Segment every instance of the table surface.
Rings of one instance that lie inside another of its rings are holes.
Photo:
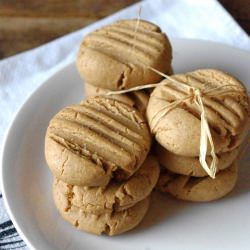
[[[138,2],[138,0],[94,0],[77,0],[73,1],[53,0],[44,0],[42,1],[32,0],[12,1],[6,0],[0,0],[0,59],[1,59],[38,46],[70,32],[84,27],[119,10],[134,3]],[[222,4],[231,14],[248,34],[250,34],[250,0],[219,0]]]

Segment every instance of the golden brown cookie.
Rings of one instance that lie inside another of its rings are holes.
[[[229,193],[233,189],[235,185],[237,180],[238,172],[237,162],[235,160],[231,166],[221,171],[217,174],[215,179],[208,177],[194,177],[175,174],[167,171],[162,173],[159,179],[157,186],[160,191],[169,193],[179,199],[191,201],[202,202],[206,202],[214,200],[221,198]]]
[[[149,92],[143,91],[144,90],[140,91],[137,91],[128,93],[128,94],[111,95],[107,95],[104,97],[115,99],[131,106],[137,109],[144,115],[145,113],[149,98]],[[87,83],[84,83],[85,95],[87,97],[103,95],[107,94],[111,90],[101,88]]]
[[[223,86],[228,85],[227,90],[231,90],[231,92],[228,91],[224,94],[221,93],[214,96],[203,95],[202,98],[205,110],[205,114],[209,124],[212,135],[216,153],[220,153],[229,151],[239,146],[243,140],[249,128],[249,102],[247,93],[241,82],[232,76],[219,70],[207,69],[203,69],[187,73],[173,76],[177,80],[189,86],[198,88],[202,91]],[[180,86],[174,86],[169,80],[165,80],[168,85],[163,86],[159,86],[155,88],[150,97],[147,109],[147,115],[149,124],[152,132],[155,136],[156,140],[166,149],[175,154],[192,157],[198,156],[200,149],[200,129],[201,125],[200,118],[200,108],[192,99],[188,99],[183,103],[173,108],[166,114],[161,116],[171,103],[184,98],[191,94],[186,90],[180,89]],[[209,146],[207,154],[210,154],[210,143]]]
[[[61,192],[58,193],[56,189],[53,189],[53,195],[56,207],[63,218],[70,223],[80,230],[99,235],[103,233],[107,234],[111,236],[123,233],[132,229],[138,225],[141,221],[145,215],[148,209],[149,205],[149,197],[139,202],[132,207],[122,211],[118,212],[105,213],[98,215],[84,212],[81,208],[72,205],[70,201],[72,197],[65,197]],[[68,202],[65,202],[66,198],[67,198]]]
[[[99,187],[92,187],[74,186],[55,179],[53,187],[55,193],[61,193],[65,200],[65,205],[68,201],[68,197],[73,197],[70,199],[70,203],[75,206],[81,208],[83,212],[99,214],[106,212],[119,211],[124,210],[135,205],[138,202],[144,199],[149,196],[156,184],[159,176],[159,165],[155,157],[149,155],[138,171],[126,181],[119,183],[111,181],[108,186],[103,188]]]
[[[202,167],[199,161],[199,157],[190,157],[180,156],[172,153],[165,149],[157,143],[156,147],[157,157],[159,161],[160,164],[165,167],[172,172],[178,174],[197,177],[201,177],[206,176],[208,175],[204,169]],[[239,153],[240,149],[239,147],[230,151],[217,155],[218,159],[217,167],[217,171],[220,171],[230,166],[232,163],[237,157]],[[210,165],[212,158],[211,156],[207,156],[207,163]]]
[[[162,77],[145,66],[149,66],[159,70],[167,74],[172,74],[171,59],[172,61],[172,51],[170,43],[166,35],[162,33],[159,27],[141,19],[139,23],[137,20],[123,20],[104,27],[96,31],[91,33],[85,37],[80,47],[77,59],[77,68],[82,78],[87,82],[98,87],[111,90],[126,89],[140,85],[159,82]]]
[[[51,170],[55,177],[69,184],[84,186],[105,186],[113,176],[120,181],[129,178],[141,165],[144,161],[150,148],[151,137],[145,120],[139,112],[134,108],[116,100],[100,97],[90,98],[78,105],[73,105],[65,108],[58,113],[50,122],[45,139],[45,154],[47,162]]]

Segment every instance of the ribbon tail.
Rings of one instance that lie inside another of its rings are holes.
[[[215,153],[215,149],[213,141],[207,119],[206,119],[204,106],[201,97],[199,93],[197,96],[197,104],[199,105],[201,112],[201,126],[200,145],[200,153],[199,160],[201,165],[210,177],[214,179],[217,171],[217,161],[218,161],[217,157]],[[206,159],[208,147],[208,140],[209,142],[211,147],[211,151],[212,161],[209,167],[207,163]]]

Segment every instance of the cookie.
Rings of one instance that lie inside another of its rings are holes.
[[[101,88],[113,90],[126,89],[136,86],[146,84],[159,82],[162,78],[159,74],[154,73],[147,65],[167,74],[172,74],[171,59],[172,61],[172,51],[170,43],[166,35],[162,33],[159,27],[153,24],[143,20],[123,20],[111,24],[91,33],[85,37],[80,47],[77,58],[77,67],[80,74],[84,81]]]
[[[172,153],[165,149],[157,143],[156,147],[157,157],[159,161],[160,164],[172,172],[178,174],[197,177],[201,177],[206,176],[208,175],[204,169],[202,167],[199,161],[199,157],[190,157],[180,156]],[[217,155],[218,159],[217,167],[217,171],[220,171],[228,167],[229,167],[239,154],[240,149],[239,147],[230,151],[226,152],[219,155]],[[207,163],[210,164],[212,160],[211,156],[207,156]]]
[[[226,152],[238,147],[244,139],[249,128],[249,102],[247,93],[241,82],[232,76],[219,70],[208,69],[204,69],[173,76],[178,81],[201,90],[217,88],[228,84],[227,90],[237,90],[214,96],[204,95],[202,98],[205,110],[205,114],[208,121],[214,144],[216,153],[221,153]],[[195,157],[199,155],[200,147],[200,127],[201,127],[199,106],[191,99],[186,100],[185,102],[172,108],[167,114],[161,116],[170,104],[186,97],[189,93],[177,86],[172,85],[169,80],[165,80],[168,85],[156,87],[150,97],[147,109],[147,117],[151,130],[159,144],[172,153],[179,155],[191,157]],[[207,154],[211,154],[210,143],[208,149]]]
[[[60,193],[67,199],[64,201],[65,205],[68,201],[68,197],[73,197],[70,199],[70,203],[75,206],[82,209],[82,211],[89,213],[101,214],[105,212],[120,211],[127,209],[133,206],[138,202],[144,199],[149,196],[156,184],[159,176],[159,165],[155,157],[149,155],[138,171],[131,177],[126,181],[119,183],[111,181],[108,186],[103,188],[99,187],[92,187],[74,186],[70,185],[56,179],[54,182],[53,188],[56,193]]]
[[[112,177],[121,180],[127,179],[134,174],[144,161],[150,148],[151,138],[145,119],[137,110],[130,106],[115,100],[102,97],[90,98],[78,105],[74,105],[67,107],[62,110],[50,121],[45,138],[45,156],[49,167],[56,178],[73,185],[86,186],[106,186]]]
[[[70,223],[80,230],[95,234],[100,235],[104,233],[111,236],[123,233],[132,229],[138,225],[141,221],[145,215],[148,209],[149,205],[149,197],[139,202],[132,207],[122,211],[118,212],[105,213],[98,215],[84,212],[82,209],[71,204],[70,201],[71,197],[65,197],[61,192],[57,193],[55,189],[53,191],[53,195],[56,207],[63,218]],[[68,202],[65,202],[65,199],[68,199]]]
[[[134,91],[136,92],[131,92],[127,94],[111,95],[110,96],[106,95],[105,97],[115,99],[131,106],[137,109],[144,115],[146,111],[146,108],[148,103],[149,97],[149,93],[148,93],[145,91]],[[103,95],[104,95],[111,91],[110,90],[101,88],[87,83],[84,83],[85,95],[87,97]]]
[[[215,179],[208,177],[194,177],[175,174],[167,171],[160,176],[159,181],[157,185],[160,191],[169,193],[179,199],[198,202],[206,202],[214,200],[221,198],[229,193],[233,189],[235,185],[237,180],[238,172],[237,162],[235,160],[231,166],[222,171],[217,174]]]

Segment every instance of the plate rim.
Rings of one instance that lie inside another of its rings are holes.
[[[39,86],[39,87],[32,92],[25,101],[15,113],[7,129],[4,134],[1,151],[0,158],[0,174],[1,182],[0,180],[2,196],[4,205],[8,215],[17,231],[23,241],[24,241],[28,248],[33,249],[37,248],[30,242],[29,237],[24,234],[20,226],[16,220],[16,217],[9,203],[9,199],[6,193],[7,193],[4,178],[3,179],[4,173],[4,161],[6,153],[6,147],[7,143],[10,139],[12,130],[14,125],[17,121],[18,118],[28,104],[34,96],[52,80],[52,79],[57,77],[61,72],[66,70],[71,67],[76,62],[73,60],[64,66],[60,68],[46,78]],[[180,43],[197,43],[202,44],[200,43],[216,46],[222,47],[227,49],[236,51],[239,53],[246,54],[246,53],[250,55],[250,51],[235,47],[231,45],[225,44],[221,42],[212,41],[203,39],[198,39],[178,38],[170,37],[171,44]]]

